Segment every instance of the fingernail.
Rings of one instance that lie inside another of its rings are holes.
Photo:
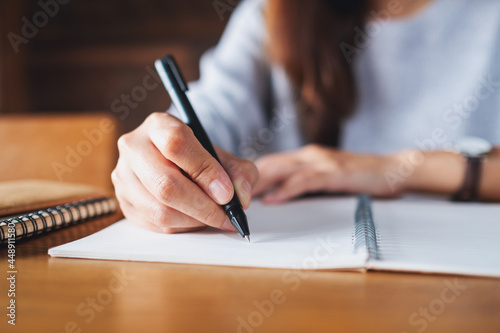
[[[249,204],[251,200],[252,190],[252,188],[249,182],[244,180],[236,180],[234,183],[235,188],[241,202],[245,205]]]
[[[232,231],[236,231],[235,227],[232,225],[228,217],[226,217],[226,219],[222,227],[225,230]]]
[[[218,180],[214,180],[209,186],[209,190],[214,199],[220,204],[224,204],[230,201],[232,196],[231,189],[227,187],[221,182]]]

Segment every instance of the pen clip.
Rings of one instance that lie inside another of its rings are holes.
[[[172,72],[176,80],[179,85],[180,89],[184,92],[188,91],[188,87],[177,65],[175,59],[170,55],[168,55],[163,58],[163,60],[168,66]]]

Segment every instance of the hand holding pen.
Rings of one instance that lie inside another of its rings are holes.
[[[154,113],[147,118],[145,122],[133,131],[121,137],[119,141],[120,156],[112,177],[117,197],[124,215],[133,222],[141,226],[157,232],[172,233],[190,231],[201,227],[210,226],[225,230],[236,231],[221,206],[230,202],[236,193],[244,210],[250,205],[252,189],[258,179],[258,173],[253,163],[238,158],[220,149],[215,149],[220,163],[205,149],[196,137],[190,127],[177,118],[166,113]]]
[[[155,62],[155,66],[171,98],[174,105],[186,124],[190,127],[194,135],[199,142],[208,153],[220,163],[220,160],[210,140],[196,114],[186,94],[188,87],[182,76],[181,72],[172,56],[168,55],[163,58]],[[248,223],[247,218],[242,205],[237,194],[234,192],[231,198],[227,203],[224,199],[222,206],[231,223],[240,234],[250,243]],[[209,185],[209,191],[219,191],[223,184],[216,180]],[[203,168],[203,164],[200,166],[194,166],[194,168]],[[226,188],[226,193],[230,191]]]

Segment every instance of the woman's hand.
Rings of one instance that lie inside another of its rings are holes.
[[[392,187],[387,181],[384,174],[388,170],[393,168],[397,163],[397,158],[390,156],[360,155],[345,152],[314,145],[310,145],[296,151],[266,156],[256,161],[260,179],[254,190],[254,195],[263,195],[262,200],[267,203],[279,203],[307,193],[322,192],[336,193],[340,192],[355,193],[368,193],[378,196],[390,197],[399,195],[403,187]]]
[[[184,232],[208,226],[231,231],[235,230],[220,205],[228,203],[236,190],[244,209],[250,205],[252,188],[258,177],[257,169],[252,163],[238,158],[220,149],[216,149],[224,168],[200,144],[189,127],[176,118],[166,113],[154,113],[146,119],[144,123],[133,131],[122,136],[118,142],[120,156],[116,167],[112,174],[112,179],[122,211],[129,220],[150,230],[166,233]]]

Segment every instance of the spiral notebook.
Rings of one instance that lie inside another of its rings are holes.
[[[276,268],[286,269],[365,270],[380,270],[431,273],[442,273],[500,277],[500,243],[497,238],[500,233],[500,204],[459,204],[436,200],[412,200],[372,201],[367,197],[363,196],[359,198],[334,198],[304,199],[277,206],[267,206],[255,201],[247,212],[250,226],[252,243],[248,243],[237,234],[210,229],[194,233],[169,235],[154,233],[136,226],[127,220],[123,220],[91,236],[48,250],[52,257],[61,257],[218,265]]]
[[[105,192],[92,186],[43,180],[21,180],[15,181],[0,182],[0,246],[5,246],[10,243],[15,243],[55,230],[116,212],[117,208],[116,200]]]

